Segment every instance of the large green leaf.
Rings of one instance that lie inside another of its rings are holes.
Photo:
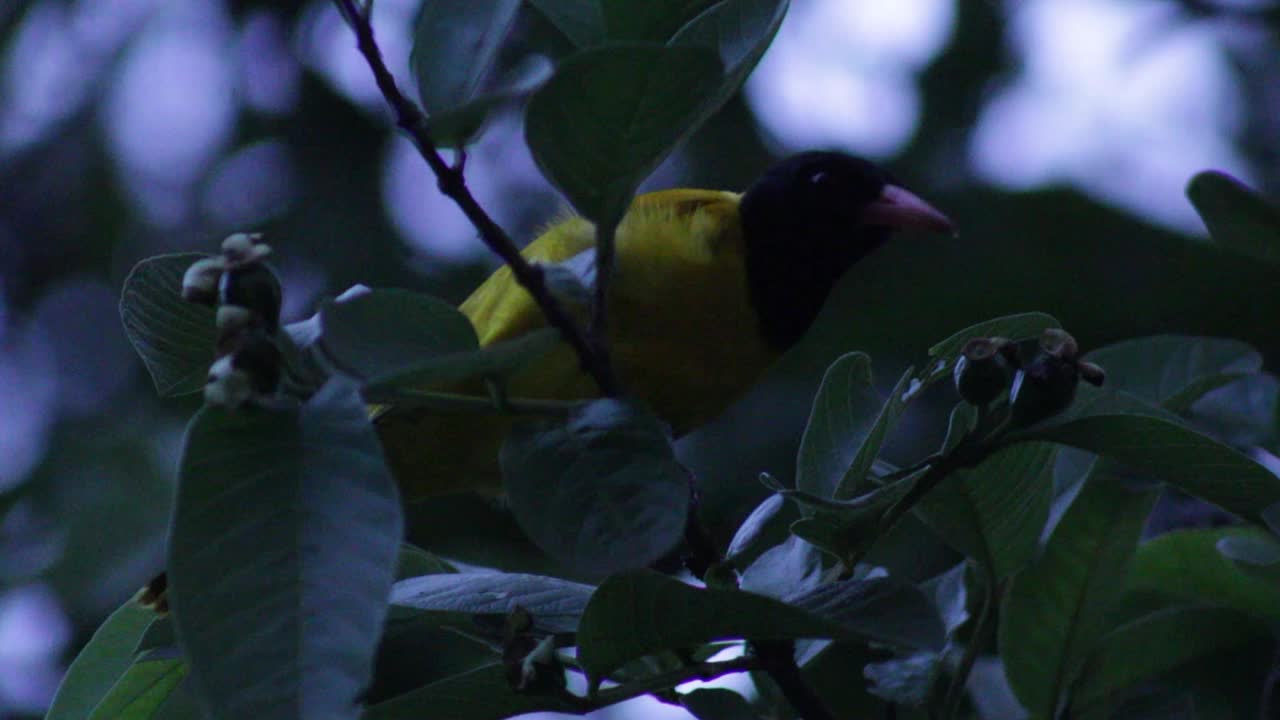
[[[1011,686],[1033,717],[1053,718],[1067,698],[1068,690],[1105,631],[1108,615],[1121,592],[1141,531],[1156,494],[1152,491],[1136,492],[1126,487],[1122,479],[1109,473],[1105,462],[1100,460],[1051,536],[1041,556],[1013,580],[1000,610],[999,650]]]
[[[480,112],[473,122],[440,123],[442,119],[474,105],[484,89],[484,81],[491,71],[497,54],[513,23],[520,6],[520,0],[427,0],[422,3],[416,23],[410,63],[417,83],[421,101],[431,116],[429,121],[435,142],[448,146],[464,145],[481,125],[484,113]]]
[[[926,623],[885,622],[885,618],[903,612],[901,586],[883,578],[873,581],[848,581],[816,595],[793,599],[797,603],[808,603],[810,610],[749,592],[720,589],[700,589],[649,571],[637,571],[608,578],[596,591],[582,617],[578,632],[579,660],[587,671],[600,676],[638,658],[665,650],[693,647],[711,641],[740,638],[769,639],[827,638],[863,641],[869,639],[911,647],[935,641],[925,615]]]
[[[1238,451],[1183,425],[1170,413],[1124,393],[1081,386],[1075,404],[1062,414],[1011,436],[1021,440],[1045,440],[1069,445],[1116,460],[1151,478],[1168,482],[1187,492],[1244,517],[1260,522],[1260,510],[1280,501],[1280,478]]]
[[[622,217],[637,186],[683,138],[695,129],[704,100],[719,86],[722,69],[717,55],[702,48],[671,48],[648,45],[619,45],[583,51],[564,61],[549,82],[533,95],[526,112],[526,138],[538,167],[584,216],[600,224],[612,224]]]
[[[1151,403],[1163,406],[1173,412],[1185,412],[1198,399],[1206,393],[1240,378],[1260,372],[1262,368],[1262,355],[1247,344],[1239,341],[1211,338],[1166,335],[1129,340],[1089,352],[1087,359],[1100,365],[1106,370],[1108,387],[1125,391]]]
[[[958,471],[944,480],[921,500],[915,510],[948,544],[988,569],[998,578],[1006,578],[1024,567],[1038,551],[1038,542],[1048,517],[1053,491],[1053,474],[1056,449],[1049,443],[1027,443],[1000,450],[971,470]],[[962,405],[957,412],[971,412],[970,406]]]
[[[288,409],[250,408],[234,412],[208,407],[198,413],[188,430],[170,535],[168,561],[172,615],[181,646],[190,663],[193,685],[206,708],[221,717],[287,718],[306,717],[355,717],[357,697],[370,679],[374,650],[384,622],[402,531],[400,503],[361,398],[352,384],[332,379],[304,406]]]
[[[1265,261],[1280,262],[1280,211],[1259,194],[1231,176],[1218,171],[1204,171],[1193,177],[1187,186],[1187,195],[1201,216],[1215,242],[1234,251]]]
[[[206,383],[209,368],[214,359],[215,331],[215,314],[212,308],[183,300],[181,296],[182,279],[185,272],[194,262],[209,256],[196,253],[183,253],[152,257],[137,264],[125,280],[120,305],[120,311],[126,334],[151,376],[159,394],[166,397],[199,392]]]
[[[549,632],[574,632],[593,591],[592,586],[552,577],[522,574],[492,573],[430,575],[403,580],[395,584],[391,597],[391,604],[420,611],[449,614],[506,616],[518,608],[522,608],[531,614],[537,626]]]
[[[1232,609],[1270,621],[1280,620],[1280,584],[1251,575],[1220,554],[1217,544],[1228,538],[1262,538],[1266,535],[1257,530],[1242,528],[1186,530],[1171,532],[1144,543],[1139,549],[1128,580],[1128,591],[1137,594],[1151,594],[1188,601],[1206,603]]]
[[[647,566],[676,545],[683,536],[689,505],[690,489],[688,473],[678,462],[665,429],[655,417],[635,406],[609,398],[585,404],[563,421],[531,422],[514,426],[499,454],[504,484],[515,519],[535,543],[555,558],[585,573],[604,575],[621,570]]]
[[[317,313],[319,334],[315,344],[327,361],[343,373],[370,383],[384,383],[399,376],[414,374],[415,379],[447,380],[468,374],[468,363],[480,349],[476,333],[469,320],[452,305],[429,295],[403,290],[389,289],[364,292],[347,298],[325,302]]]
[[[829,367],[816,396],[797,459],[797,490],[811,495],[843,501],[867,490],[865,478],[888,435],[907,404],[905,392],[912,375],[911,369],[905,373],[886,399],[882,399],[872,386],[870,359],[863,353],[851,353],[838,359]]]
[[[81,720],[89,715],[133,663],[134,649],[147,629],[156,618],[154,610],[141,607],[131,600],[116,610],[97,630],[69,667],[59,687],[45,720]]]
[[[607,37],[612,42],[643,42],[666,43],[681,28],[708,8],[717,4],[718,0],[647,0],[641,3],[630,0],[598,0],[603,15]]]
[[[148,720],[157,716],[162,706],[178,688],[188,671],[184,661],[172,653],[160,651],[153,651],[129,667],[88,718],[92,720]]]
[[[1203,606],[1180,606],[1163,609],[1113,629],[1100,640],[1097,649],[1089,659],[1073,693],[1072,708],[1083,716],[1094,706],[1107,706],[1115,694],[1190,662],[1268,635],[1267,626],[1235,611]]]
[[[572,44],[579,48],[586,48],[603,42],[605,35],[605,24],[603,11],[598,0],[529,0],[529,4],[536,9],[563,33]]]
[[[706,47],[717,52],[723,65],[725,75],[715,93],[706,99],[702,112],[704,118],[711,115],[740,89],[771,43],[789,8],[789,0],[725,0],[714,4],[683,27],[669,41],[674,46]]]
[[[451,720],[499,720],[529,713],[545,711],[582,715],[585,711],[581,707],[552,694],[526,694],[514,692],[507,679],[506,668],[500,664],[491,664],[441,680],[372,706],[362,716],[364,720],[422,720],[426,718],[447,718]]]

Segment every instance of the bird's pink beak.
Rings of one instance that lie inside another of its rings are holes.
[[[920,229],[937,233],[956,234],[955,225],[947,216],[914,194],[901,187],[893,185],[886,185],[880,197],[865,207],[859,219],[863,224],[904,229]]]

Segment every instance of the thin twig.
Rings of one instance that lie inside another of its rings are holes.
[[[408,136],[436,176],[440,191],[453,200],[477,230],[485,244],[509,266],[515,279],[533,298],[552,327],[556,328],[577,354],[582,369],[591,376],[604,396],[619,395],[619,386],[607,357],[599,353],[583,329],[548,289],[542,269],[522,256],[514,242],[481,207],[467,187],[462,173],[463,163],[451,167],[439,152],[431,136],[424,111],[401,93],[384,61],[375,39],[369,16],[352,0],[334,0],[342,14],[349,19],[357,40],[357,46],[370,68],[380,91],[395,117],[396,123]]]
[[[599,356],[607,360],[609,355],[608,332],[608,300],[610,296],[616,252],[616,238],[617,222],[610,221],[598,224],[596,229],[595,284],[588,333],[594,344],[594,349]]]
[[[753,641],[752,644],[762,664],[761,669],[766,672],[778,687],[784,696],[803,720],[835,720],[835,716],[803,676],[794,658],[794,643],[790,641]]]

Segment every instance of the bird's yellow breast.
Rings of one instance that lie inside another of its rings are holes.
[[[610,300],[609,325],[613,361],[626,393],[643,400],[680,435],[717,415],[757,379],[776,355],[762,341],[748,295],[737,193],[705,190],[671,190],[639,196],[616,230],[617,261]],[[453,489],[487,486],[496,481],[496,450],[506,424],[493,418],[450,418],[421,424],[416,431],[391,424],[381,428],[394,468],[412,488],[426,487],[425,495],[439,491],[441,481]],[[482,345],[510,339],[546,325],[534,300],[503,267],[494,273],[459,308],[474,324]],[[514,397],[573,399],[596,396],[597,390],[567,345],[563,345],[509,379],[508,392]],[[587,220],[575,216],[554,224],[522,252],[528,259],[542,263],[563,262],[594,247],[594,228]],[[439,447],[430,463],[402,462],[396,455],[421,454],[427,445]],[[432,482],[425,475],[451,474]]]

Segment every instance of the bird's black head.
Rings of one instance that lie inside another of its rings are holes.
[[[780,350],[794,345],[812,324],[833,286],[850,266],[885,243],[895,228],[912,227],[951,232],[951,223],[944,215],[898,185],[888,172],[864,159],[836,152],[807,152],[790,157],[772,167],[744,193],[740,206],[750,296],[766,342]]]

